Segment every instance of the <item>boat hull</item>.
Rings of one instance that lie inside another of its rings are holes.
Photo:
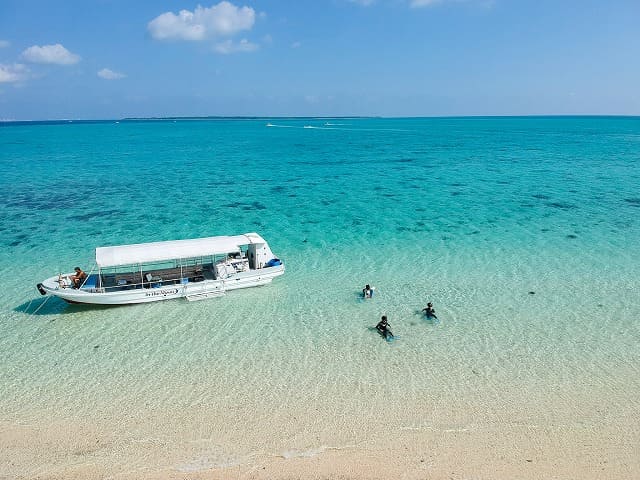
[[[185,284],[163,285],[156,288],[140,288],[128,290],[106,291],[100,288],[63,288],[59,282],[59,276],[52,277],[38,284],[38,289],[48,294],[59,297],[67,302],[77,304],[114,305],[122,305],[144,303],[180,298],[197,299],[222,295],[231,290],[246,288],[268,284],[276,277],[284,274],[284,264],[236,274],[223,279],[198,281]]]

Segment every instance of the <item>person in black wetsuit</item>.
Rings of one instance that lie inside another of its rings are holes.
[[[383,315],[380,322],[376,325],[376,328],[379,332],[385,339],[389,337],[393,337],[393,333],[391,332],[389,322],[388,324],[387,316]]]
[[[437,317],[435,313],[435,309],[433,308],[433,304],[430,302],[428,302],[427,307],[426,307],[423,309],[422,310],[426,315],[428,318],[436,318],[437,320]]]

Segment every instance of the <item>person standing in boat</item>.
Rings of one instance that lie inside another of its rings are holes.
[[[79,289],[86,279],[87,278],[87,274],[78,267],[75,267],[74,270],[75,270],[75,274],[70,276],[71,281],[72,279],[73,284],[73,288],[78,289]]]

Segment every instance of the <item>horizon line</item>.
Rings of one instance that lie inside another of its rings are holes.
[[[307,115],[297,116],[277,115],[273,116],[229,115],[185,116],[162,116],[107,118],[97,118],[93,119],[87,118],[31,119],[24,120],[8,119],[0,119],[0,124],[19,123],[34,123],[39,122],[46,123],[79,122],[83,123],[96,122],[120,122],[180,120],[249,120],[272,119],[299,119],[303,120],[314,119],[320,120],[331,119],[422,119],[487,118],[638,118],[640,115],[620,114],[548,114],[494,115],[482,115],[425,115],[395,116],[373,115],[351,115],[319,116]]]

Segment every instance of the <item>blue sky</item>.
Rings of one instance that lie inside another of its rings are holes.
[[[224,2],[157,0],[0,0],[0,119],[93,119],[154,116],[244,115],[251,116],[331,116],[366,115],[399,116],[599,114],[640,115],[640,1],[540,0],[255,0]]]

